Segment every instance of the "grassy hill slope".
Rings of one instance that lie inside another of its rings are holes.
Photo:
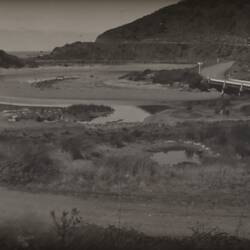
[[[236,43],[245,43],[247,38],[250,36],[250,2],[247,0],[183,0],[177,4],[163,8],[151,14],[141,18],[131,23],[106,31],[97,38],[96,42],[110,42],[157,41],[182,42],[199,42],[204,41]]]

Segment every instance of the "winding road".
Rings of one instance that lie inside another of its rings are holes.
[[[228,62],[226,62],[217,64],[203,68],[201,72],[201,75],[206,78],[215,78],[223,80],[225,79],[225,73],[233,66],[234,62],[232,61]]]
[[[190,228],[198,223],[206,225],[209,228],[218,228],[223,231],[231,233],[235,233],[241,215],[249,214],[247,209],[241,209],[234,207],[226,207],[222,209],[208,208],[204,206],[196,207],[186,204],[182,206],[173,205],[166,203],[147,201],[148,202],[137,201],[124,201],[120,203],[117,201],[113,201],[104,197],[94,198],[77,198],[68,196],[37,193],[31,193],[20,191],[11,190],[1,187],[0,190],[0,222],[11,223],[17,223],[26,224],[27,228],[29,223],[41,223],[41,225],[51,225],[50,211],[55,210],[58,214],[64,210],[69,211],[74,208],[79,209],[84,221],[88,223],[92,223],[103,226],[114,225],[120,225],[125,227],[132,228],[150,235],[163,235],[182,236],[191,234]],[[250,237],[250,218],[244,216],[244,237]]]

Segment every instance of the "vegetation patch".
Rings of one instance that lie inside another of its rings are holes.
[[[12,107],[8,106],[9,109],[3,110],[4,115],[8,120],[12,122],[16,122],[22,120],[31,120],[39,122],[43,122],[45,121],[49,122],[58,121],[90,121],[98,117],[102,116],[106,116],[112,113],[114,109],[108,106],[100,105],[90,105],[78,104],[76,105],[72,105],[68,107],[63,108],[47,107],[20,107],[16,106]]]
[[[42,90],[46,88],[50,88],[54,85],[60,82],[67,80],[73,80],[78,79],[78,77],[74,77],[72,76],[68,77],[64,76],[56,76],[58,77],[54,77],[45,79],[31,81],[31,86],[38,88],[40,88]]]
[[[195,69],[176,69],[172,70],[164,70],[156,71],[146,70],[142,72],[131,72],[119,78],[122,79],[127,79],[133,81],[149,81],[153,83],[178,87],[188,87],[192,89],[199,89],[203,91],[208,91],[208,86],[205,80],[197,73]]]
[[[248,192],[250,180],[248,163],[250,158],[249,133],[249,122],[227,122],[210,123],[196,122],[187,122],[178,124],[174,127],[156,125],[152,124],[139,125],[120,125],[115,128],[111,126],[93,128],[85,127],[46,129],[43,134],[40,130],[11,131],[5,131],[1,133],[0,152],[0,182],[5,185],[14,186],[20,186],[34,190],[45,190],[53,192],[72,192],[76,194],[90,193],[99,193],[111,195],[139,195],[163,200],[167,197],[175,197],[175,202],[192,199],[201,202],[215,200],[224,204],[246,204],[250,203]],[[197,153],[201,163],[198,167],[187,163],[181,165],[177,168],[169,167],[165,164],[160,164],[151,158],[153,152],[184,149],[189,149],[190,154]],[[180,144],[176,143],[164,144],[165,141],[184,142]]]

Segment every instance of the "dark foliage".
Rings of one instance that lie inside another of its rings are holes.
[[[166,236],[162,237],[152,237],[136,231],[132,229],[118,228],[114,226],[110,226],[105,228],[94,225],[82,223],[80,217],[76,214],[77,210],[72,210],[71,215],[65,211],[63,213],[61,218],[57,218],[54,211],[52,213],[53,219],[56,226],[56,231],[44,232],[33,234],[31,230],[29,230],[29,234],[25,233],[21,230],[17,230],[13,228],[7,228],[1,227],[0,232],[0,239],[1,249],[8,250],[21,250],[25,249],[30,250],[82,250],[84,249],[91,250],[167,250],[165,249],[174,250],[248,250],[250,246],[250,241],[246,239],[243,239],[228,235],[228,234],[215,231],[197,231],[196,229],[190,237],[175,238]]]
[[[109,42],[114,41],[118,42],[125,41],[153,41],[184,42],[190,42],[207,41],[214,42],[218,41],[223,42],[241,42],[249,36],[250,18],[249,20],[250,3],[246,0],[193,0],[185,0],[177,4],[163,8],[151,14],[123,26],[106,31],[97,38],[97,42]]]
[[[185,84],[189,86],[189,87],[193,89],[195,88],[199,89],[203,91],[207,91],[208,90],[208,86],[201,76],[196,72],[195,68],[191,68],[193,69],[183,69],[165,70],[155,71],[147,70],[140,72],[131,72],[121,77],[121,79],[127,79],[133,81],[144,81],[148,79],[154,83],[164,84],[168,84],[172,85],[175,83]]]
[[[7,54],[7,53],[2,50],[0,50],[0,67],[6,68],[10,68],[13,67],[18,68],[23,67],[25,64],[22,60],[15,56]]]
[[[50,149],[44,145],[27,144],[22,147],[16,148],[17,151],[15,155],[12,159],[8,158],[2,162],[1,167],[1,181],[8,184],[15,185],[31,183],[33,182],[38,183],[47,183],[55,178],[59,174],[59,170],[57,166],[54,161],[50,158],[49,153]]]

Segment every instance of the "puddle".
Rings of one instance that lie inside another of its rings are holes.
[[[163,111],[170,109],[170,107],[166,105],[143,105],[145,106],[140,106],[138,107],[149,113],[153,115],[154,114],[156,114]]]
[[[199,164],[200,162],[200,157],[197,155],[199,154],[187,152],[186,150],[170,150],[172,151],[164,152],[160,152],[154,153],[151,159],[157,162],[158,164],[163,165],[169,165],[173,166],[178,164],[186,162],[190,163]]]

